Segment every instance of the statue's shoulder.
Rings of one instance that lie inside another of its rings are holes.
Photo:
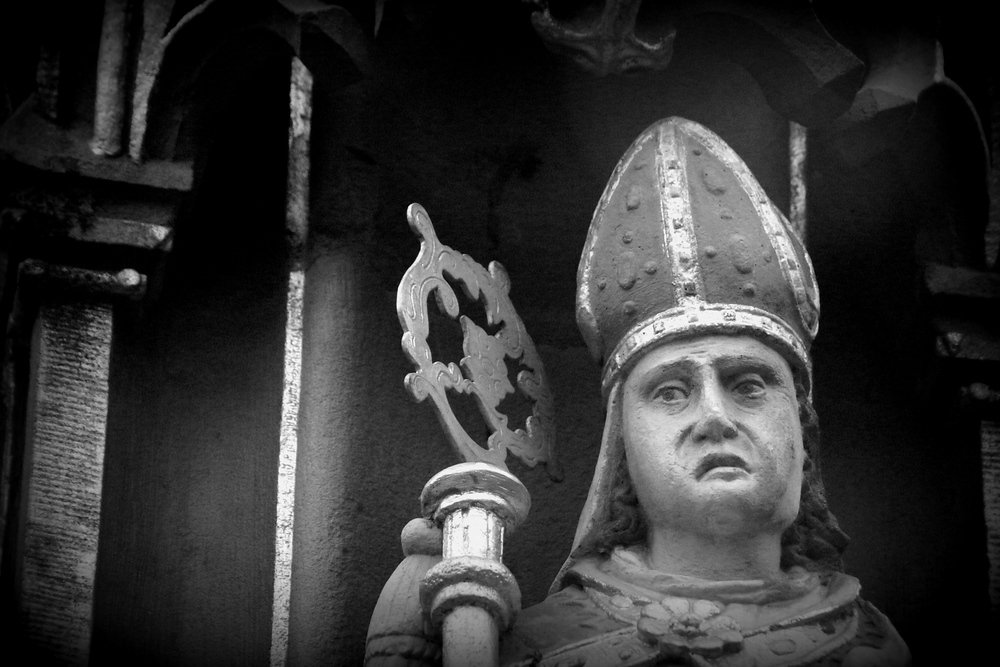
[[[796,611],[780,621],[745,631],[744,650],[756,658],[758,665],[801,665],[811,667],[907,667],[912,664],[908,648],[887,617],[860,596],[860,586],[855,578],[838,572],[826,581],[822,599]]]
[[[543,657],[557,653],[563,648],[585,642],[600,641],[600,637],[629,629],[629,625],[610,616],[590,598],[587,592],[577,585],[571,585],[549,596],[543,601],[521,611],[513,627],[501,639],[500,665],[535,665]]]
[[[756,656],[759,665],[797,664],[812,667],[906,667],[912,664],[908,648],[887,617],[860,596],[860,585],[855,577],[837,572],[825,580],[822,598],[807,605],[779,621],[745,632],[744,650]]]
[[[888,618],[873,605],[858,597],[856,604],[857,629],[851,641],[845,648],[840,664],[846,667],[876,666],[883,667],[905,667],[911,665],[912,661],[909,649]]]

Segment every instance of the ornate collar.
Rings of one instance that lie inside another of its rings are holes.
[[[711,581],[659,572],[646,567],[642,548],[618,549],[608,558],[584,558],[570,571],[570,579],[579,584],[598,607],[627,626],[623,630],[562,649],[559,654],[594,651],[597,644],[613,643],[623,649],[630,645],[635,659],[652,655],[688,658],[695,654],[707,659],[723,659],[719,664],[740,664],[754,655],[784,664],[819,651],[828,651],[850,639],[856,626],[854,606],[861,588],[856,578],[838,572],[820,575],[795,567],[778,580]]]

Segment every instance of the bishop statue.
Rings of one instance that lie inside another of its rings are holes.
[[[860,596],[859,580],[842,571],[841,558],[848,541],[827,506],[818,463],[819,430],[812,402],[812,367],[809,350],[819,325],[819,294],[806,248],[740,158],[720,137],[698,123],[674,117],[657,122],[640,134],[618,163],[596,208],[579,265],[576,309],[578,325],[590,350],[603,369],[601,384],[606,410],[602,447],[568,558],[543,602],[520,611],[498,636],[497,658],[499,665],[716,665],[724,667],[779,665],[907,665],[910,652],[888,619]],[[436,664],[441,658],[439,632],[428,622],[413,622],[395,651],[369,651],[368,664]],[[394,630],[374,627],[369,636],[386,636]]]

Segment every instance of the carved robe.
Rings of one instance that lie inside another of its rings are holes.
[[[732,667],[758,665],[906,665],[911,660],[907,648],[885,616],[859,597],[860,586],[856,578],[838,572],[817,574],[793,567],[780,582],[758,580],[717,582],[667,574],[646,568],[643,548],[617,549],[607,558],[586,557],[575,564],[564,579],[568,586],[520,614],[514,628],[501,639],[501,664],[511,666],[691,664]]]

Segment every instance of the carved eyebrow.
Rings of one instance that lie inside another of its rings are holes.
[[[782,386],[788,385],[779,365],[784,362],[752,354],[727,354],[713,358],[710,362],[711,367],[719,374],[732,374],[736,372],[751,372],[759,374],[766,382]],[[658,384],[666,379],[685,375],[689,376],[697,373],[700,364],[690,359],[684,358],[661,363],[645,371],[636,380],[636,386],[644,395],[655,389]]]
[[[697,365],[689,359],[679,359],[677,360],[661,363],[646,371],[638,378],[638,386],[641,392],[646,392],[651,390],[660,382],[667,378],[679,375],[689,375],[695,371]]]
[[[716,358],[712,364],[716,370],[723,373],[736,371],[757,373],[766,381],[778,384],[786,384],[780,366],[773,361],[757,355],[747,354],[727,355]]]

